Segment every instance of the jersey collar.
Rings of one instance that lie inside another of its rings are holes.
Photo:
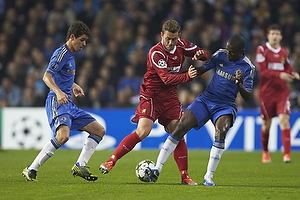
[[[275,53],[279,53],[281,49],[281,46],[280,46],[277,48],[276,49],[271,46],[269,42],[267,42],[266,45],[268,48],[269,49],[273,52]]]
[[[163,41],[161,41],[161,44],[166,52],[168,52],[172,54],[174,54],[174,53],[176,50],[177,46],[175,44],[175,47],[170,51],[167,50],[163,44]]]

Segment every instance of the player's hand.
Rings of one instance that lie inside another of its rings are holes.
[[[78,85],[74,83],[73,86],[73,93],[75,97],[84,97],[85,95],[83,89]]]
[[[192,67],[194,66],[192,65],[191,64],[188,70],[188,74],[191,79],[192,79],[196,77],[197,77],[197,72],[196,68]]]
[[[293,82],[294,76],[291,74],[289,74],[285,72],[281,72],[279,76],[279,78],[287,82],[288,83],[289,83]]]
[[[70,102],[68,100],[68,95],[67,94],[63,92],[59,92],[57,95],[57,100],[59,104],[60,105],[62,105]]]
[[[244,75],[240,72],[238,72],[235,77],[235,82],[236,84],[243,83]]]
[[[300,78],[299,73],[295,72],[292,72],[292,74],[293,78],[299,80]]]
[[[192,58],[192,60],[200,60],[204,54],[204,50],[198,50]]]

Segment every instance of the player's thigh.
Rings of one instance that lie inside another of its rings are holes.
[[[174,101],[173,103],[171,102],[169,103],[165,103],[161,105],[159,113],[160,113],[158,120],[159,123],[164,126],[166,132],[172,133],[172,131],[176,128],[177,124],[183,113],[182,106],[181,108],[181,103],[178,101]]]
[[[279,97],[281,98],[277,98],[276,108],[278,115],[282,114],[286,114],[290,115],[290,101],[289,97]]]
[[[146,118],[150,119],[154,122],[157,119],[155,110],[154,105],[155,103],[153,99],[154,98],[142,96],[140,98],[139,106],[138,104],[135,114],[136,115],[132,118],[132,122],[137,123],[139,122],[140,118]]]
[[[260,99],[260,106],[261,116],[263,120],[267,120],[271,119],[277,115],[276,106],[276,101],[273,100],[275,99]]]
[[[206,124],[208,120],[212,118],[211,114],[208,109],[207,105],[203,102],[199,100],[195,100],[192,104],[189,105],[187,109],[191,111],[193,113],[197,120],[197,124],[194,128],[197,130],[199,129]]]
[[[45,107],[49,125],[54,134],[57,134],[58,129],[63,125],[68,126],[66,127],[71,127],[72,123],[72,117],[69,113],[71,103],[60,105],[58,104],[56,96],[52,96],[54,97],[47,97]]]
[[[94,121],[95,121],[95,118],[93,117],[88,113],[82,109],[77,107],[74,103],[72,106],[72,108],[69,112],[72,117],[72,121],[71,128],[70,126],[71,131],[83,130],[83,128]],[[100,127],[94,124],[91,126],[94,128],[99,128],[99,130],[101,129]]]

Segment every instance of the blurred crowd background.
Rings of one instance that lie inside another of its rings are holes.
[[[74,103],[81,107],[98,108],[123,107],[136,107],[139,100],[139,87],[143,80],[143,76],[146,71],[146,57],[149,49],[161,40],[160,35],[162,23],[167,19],[176,19],[182,27],[182,38],[189,40],[207,51],[210,55],[220,48],[224,48],[229,37],[234,34],[241,34],[246,40],[245,53],[256,66],[255,56],[257,47],[266,42],[266,31],[268,26],[274,23],[282,25],[283,35],[282,45],[289,49],[291,65],[300,74],[300,0],[152,0],[0,0],[0,107],[43,107],[48,91],[47,86],[43,83],[42,78],[54,50],[66,42],[66,32],[71,23],[76,20],[82,20],[91,28],[91,35],[87,45],[82,51],[75,54],[77,68],[75,81],[84,89],[86,98],[73,98]],[[190,104],[198,94],[202,92],[209,82],[212,74],[208,73],[193,81],[179,86],[178,91],[179,97],[184,107]],[[259,74],[257,69],[252,101],[245,103],[238,95],[237,102],[239,109],[249,108],[258,109],[259,104],[258,95]],[[299,80],[290,85],[292,109],[300,109],[300,85]],[[190,59],[186,59],[185,68],[194,63]]]

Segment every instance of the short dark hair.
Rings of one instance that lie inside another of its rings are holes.
[[[75,38],[77,38],[83,35],[87,35],[89,38],[90,34],[90,30],[89,28],[84,22],[80,21],[76,21],[74,22],[73,22],[69,28],[67,33],[66,40],[70,40],[69,39],[72,34],[74,34]]]
[[[171,19],[169,20],[168,20],[163,24],[162,29],[162,33],[164,33],[164,31],[168,31],[172,33],[175,33],[180,32],[181,27],[180,26],[178,22],[175,20]]]
[[[280,31],[281,34],[282,31],[281,26],[278,24],[273,24],[269,26],[267,30],[267,34],[268,33],[272,30],[276,30]]]
[[[233,35],[228,41],[228,44],[235,48],[236,49],[243,51],[245,47],[245,40],[241,35],[237,34]]]

